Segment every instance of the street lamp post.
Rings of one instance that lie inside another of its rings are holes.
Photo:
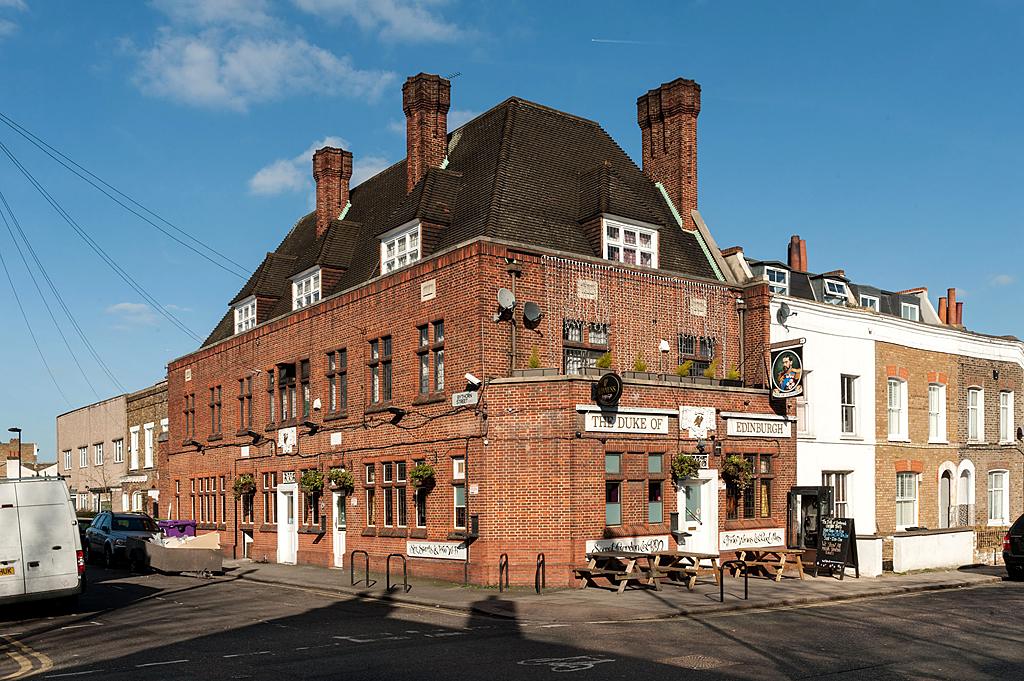
[[[22,475],[22,429],[17,427],[12,427],[8,429],[9,432],[17,434],[18,446],[18,460],[19,464],[18,473],[18,478],[21,479]]]

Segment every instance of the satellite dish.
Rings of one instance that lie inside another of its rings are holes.
[[[529,301],[524,304],[523,311],[523,317],[526,324],[532,326],[536,325],[540,320],[542,316],[542,312],[540,307],[536,302]]]
[[[503,312],[513,311],[516,302],[514,294],[508,289],[504,288],[500,288],[497,294],[497,298],[499,309]]]
[[[784,326],[788,318],[797,314],[797,313],[791,311],[790,307],[786,302],[782,302],[779,307],[776,317],[779,324]]]

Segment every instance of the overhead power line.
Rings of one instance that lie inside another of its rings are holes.
[[[48,374],[55,387],[69,407],[71,406],[70,401],[57,381],[51,368],[47,361],[26,313],[5,260],[3,257],[2,250],[0,250],[0,262],[8,280],[15,299],[31,338],[39,356]]]
[[[198,342],[203,342],[200,337],[161,304],[108,254],[103,249],[46,190],[13,154],[6,145],[0,142],[0,148],[4,153],[33,186],[44,198],[72,228],[75,232],[112,270],[160,314],[180,330]]]
[[[0,214],[36,289],[43,304],[76,365],[95,396],[99,400],[99,393],[86,374],[79,360],[46,300],[39,284],[11,227],[12,222],[23,240],[28,251],[60,307],[93,357],[118,389],[122,392],[126,392],[110,369],[97,353],[63,299],[35,251],[31,243],[1,189],[0,192],[0,202],[10,216],[10,223],[1,208]]]
[[[248,278],[248,273],[245,267],[174,224],[96,175],[1,112],[0,121],[5,124],[65,168],[89,184],[126,210],[143,220],[168,237],[223,270],[244,280]],[[148,217],[139,212],[139,210],[151,216],[234,267],[229,267],[219,262],[190,244],[175,236]],[[134,205],[138,210],[126,204],[118,196]]]

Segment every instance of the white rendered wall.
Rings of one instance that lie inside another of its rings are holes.
[[[797,451],[797,486],[821,486],[823,471],[848,471],[848,504],[857,534],[872,534],[876,531],[875,508],[875,359],[874,339],[866,332],[863,313],[792,299],[785,300],[797,314],[788,318],[785,327],[777,322],[778,299],[772,306],[771,342],[775,343],[804,338],[803,353],[808,411],[809,434],[798,434]],[[858,377],[855,384],[856,426],[854,435],[842,434],[840,378],[844,374]]]
[[[951,531],[947,532],[901,536],[898,534],[893,536],[893,571],[899,573],[915,570],[962,566],[974,563],[974,548],[975,536],[973,531]]]

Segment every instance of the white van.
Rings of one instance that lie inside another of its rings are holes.
[[[85,566],[77,522],[68,487],[64,479],[35,477],[20,479],[0,479],[0,604],[55,598],[74,598],[85,590]]]

